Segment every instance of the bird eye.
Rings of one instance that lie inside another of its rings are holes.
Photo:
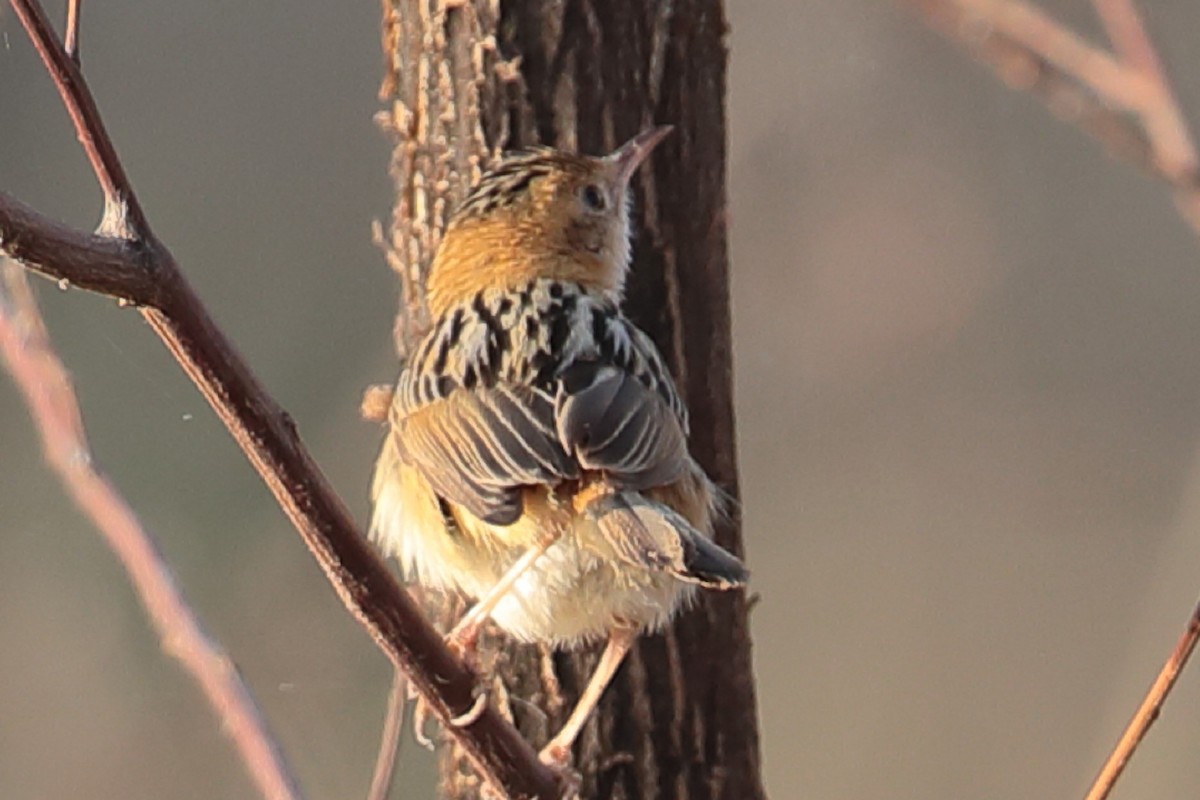
[[[606,207],[606,200],[605,195],[601,188],[594,184],[588,184],[582,190],[581,197],[584,204],[590,209],[594,211],[604,211]]]

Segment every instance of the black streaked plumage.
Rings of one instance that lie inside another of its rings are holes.
[[[512,294],[480,294],[446,314],[433,327],[398,382],[397,431],[402,451],[429,477],[439,495],[493,524],[510,524],[521,512],[520,492],[523,486],[577,479],[583,470],[603,471],[616,486],[637,491],[677,481],[687,461],[687,415],[654,345],[628,322],[609,299],[572,284],[540,279],[518,294],[515,309]],[[421,432],[436,428],[460,445],[446,446],[446,438]],[[499,318],[510,311],[517,320],[503,325]]]

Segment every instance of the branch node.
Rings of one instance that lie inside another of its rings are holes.
[[[135,230],[131,223],[128,202],[119,194],[107,195],[106,193],[102,218],[95,231],[97,235],[109,238],[131,241],[140,241],[143,237],[142,232]]]

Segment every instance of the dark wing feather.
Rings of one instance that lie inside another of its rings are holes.
[[[402,454],[421,470],[439,496],[466,509],[471,514],[491,524],[507,525],[516,521],[522,509],[519,487],[579,477],[579,467],[558,442],[554,430],[552,401],[544,392],[526,387],[498,386],[490,389],[456,390],[442,400],[427,405],[398,421],[396,433]]]
[[[589,510],[616,556],[627,563],[648,569],[666,572],[684,581],[715,589],[729,589],[746,584],[748,576],[746,569],[738,559],[718,546],[697,530],[680,514],[667,506],[638,495],[617,493],[607,495],[592,504]]]
[[[601,471],[616,487],[634,491],[672,483],[688,468],[686,413],[654,344],[608,304],[589,298],[581,289],[550,284],[540,301],[534,290],[521,310],[530,316],[510,321],[508,330],[522,331],[534,321],[533,331],[522,337],[510,336],[499,319],[508,307],[499,299],[477,301],[440,321],[428,336],[398,384],[394,424],[400,453],[424,474],[438,495],[492,524],[509,525],[522,513],[521,487],[578,479],[584,471]]]
[[[671,483],[681,476],[687,465],[686,439],[678,418],[660,396],[646,387],[631,373],[613,365],[596,362],[576,362],[563,371],[556,403],[557,434],[564,448],[573,455],[584,469],[606,472],[619,487],[635,491]]]

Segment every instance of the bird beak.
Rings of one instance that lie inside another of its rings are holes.
[[[614,165],[616,173],[615,177],[618,185],[625,186],[633,174],[654,148],[674,129],[671,125],[654,127],[642,132],[634,137],[608,156],[605,160]]]

